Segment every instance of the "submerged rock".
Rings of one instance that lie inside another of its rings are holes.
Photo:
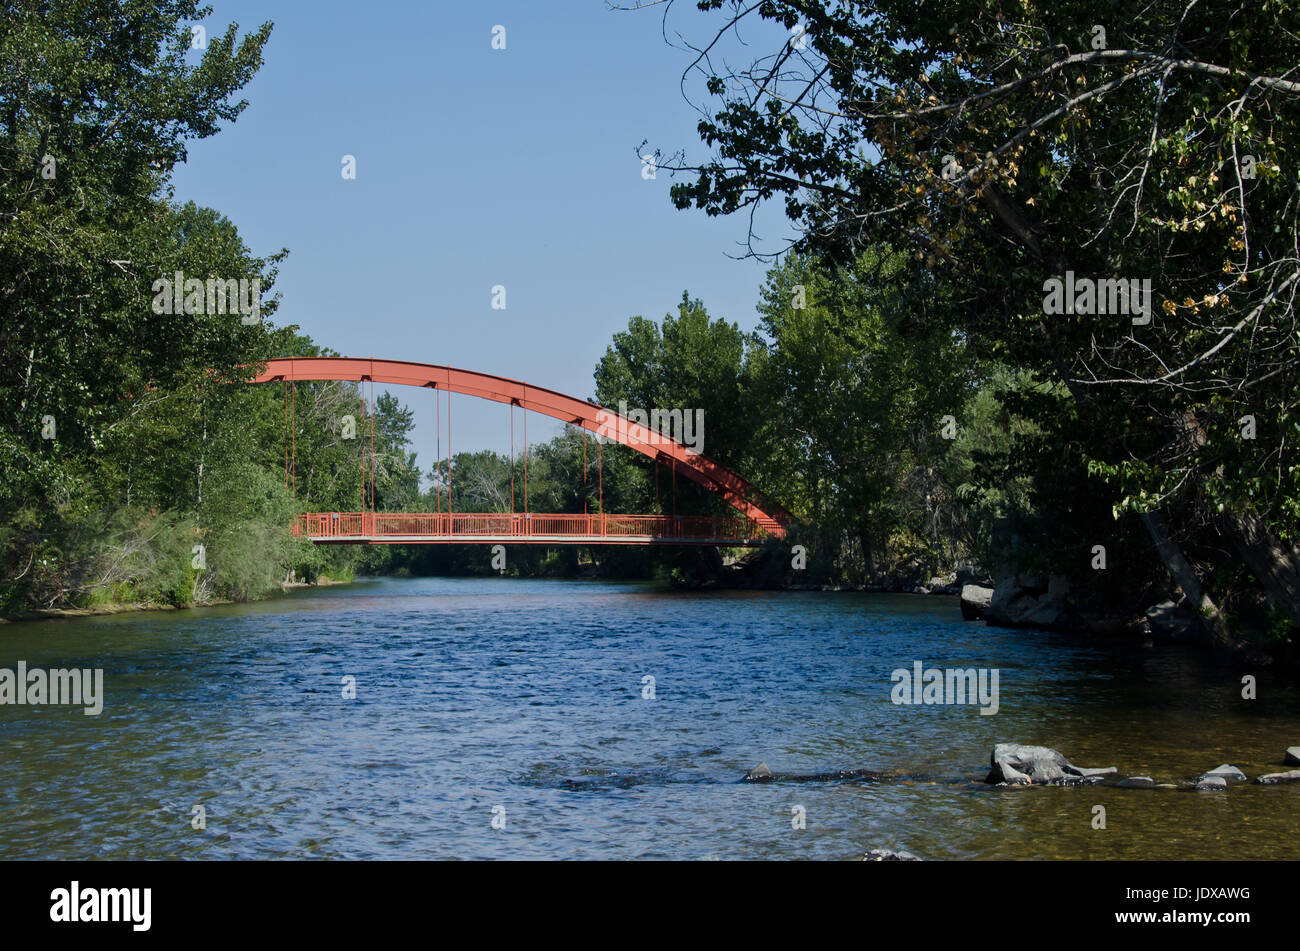
[[[862,861],[921,861],[917,856],[905,851],[879,850],[869,850],[862,857]]]
[[[1099,781],[1102,776],[1115,774],[1118,770],[1114,767],[1095,769],[1077,767],[1070,763],[1063,754],[1050,748],[1009,743],[995,745],[991,758],[991,770],[984,782],[992,784],[1000,783],[1017,784],[1079,783]]]
[[[1140,776],[1125,778],[1117,783],[1117,788],[1155,788],[1156,785],[1152,777]]]
[[[810,782],[829,782],[853,779],[861,779],[880,780],[882,776],[881,772],[864,769],[845,769],[827,772],[810,774],[781,774],[777,777],[787,781]]]
[[[1292,771],[1268,774],[1258,777],[1256,782],[1260,784],[1280,784],[1285,783],[1300,782],[1300,770],[1290,770]]]
[[[831,782],[854,779],[865,779],[878,780],[881,776],[880,772],[864,769],[848,769],[809,774],[775,773],[764,763],[760,764],[746,773],[742,780],[748,782],[770,782],[774,781],[791,782]]]
[[[991,602],[994,589],[973,584],[966,584],[961,589],[960,596],[960,607],[963,618],[967,620],[980,620],[984,618]]]

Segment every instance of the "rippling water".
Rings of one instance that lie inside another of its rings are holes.
[[[987,788],[981,783],[994,742],[1054,745],[1077,763],[1175,782],[1228,761],[1253,775],[1280,770],[1282,751],[1300,743],[1300,700],[1295,685],[1258,670],[1260,700],[1241,700],[1241,670],[1214,670],[1193,650],[1161,646],[1118,652],[1066,636],[963,624],[954,599],[923,596],[733,592],[671,593],[644,585],[502,579],[370,580],[248,606],[1,626],[0,667],[103,667],[106,699],[102,716],[84,716],[80,708],[0,706],[0,858],[853,858],[870,848],[905,849],[926,858],[1293,858],[1300,787],[1238,787],[1215,793],[1104,788]],[[933,666],[999,668],[1000,711],[986,717],[974,706],[903,706],[890,703],[891,672],[919,660]],[[885,773],[882,781],[740,783],[740,777],[761,760],[780,774],[867,768]],[[206,830],[191,828],[195,805],[206,810]],[[793,806],[805,808],[806,829],[792,829]],[[1106,806],[1106,829],[1092,828],[1096,804]],[[356,677],[356,699],[342,698],[345,676]],[[646,676],[653,676],[655,699],[642,699]]]

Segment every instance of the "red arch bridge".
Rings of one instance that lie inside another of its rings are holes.
[[[402,361],[332,357],[270,359],[251,382],[281,382],[285,389],[286,421],[291,433],[286,445],[286,481],[295,483],[293,386],[296,381],[353,381],[370,388],[366,403],[371,431],[356,433],[360,441],[369,438],[373,457],[373,387],[376,382],[433,389],[440,446],[443,402],[446,406],[449,479],[452,435],[452,394],[461,394],[511,405],[511,502],[514,509],[513,414],[516,406],[524,410],[524,511],[505,513],[453,512],[449,487],[443,499],[440,450],[437,465],[435,512],[399,513],[374,511],[374,477],[363,469],[360,512],[307,512],[297,516],[293,532],[320,544],[575,544],[757,546],[769,537],[784,538],[790,515],[778,505],[759,499],[755,489],[739,475],[652,428],[596,404],[536,386],[488,374],[442,366]],[[538,513],[529,510],[527,479],[527,411],[537,412],[584,430],[583,479],[587,479],[587,431],[597,434],[597,511],[578,513]],[[671,469],[674,489],[672,515],[630,515],[605,512],[603,502],[603,442],[610,437]],[[736,512],[724,517],[675,515],[675,480],[679,473],[729,504]]]

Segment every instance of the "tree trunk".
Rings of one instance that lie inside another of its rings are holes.
[[[203,502],[203,479],[205,464],[207,436],[206,407],[206,402],[202,401],[200,410],[202,421],[202,430],[199,459],[196,480],[196,503],[195,507],[196,527],[198,526]]]
[[[859,531],[859,540],[862,550],[864,578],[865,583],[870,584],[876,583],[876,572],[873,546],[869,526],[863,524]]]
[[[1227,536],[1251,572],[1262,585],[1273,603],[1287,614],[1293,624],[1300,626],[1300,554],[1276,537],[1258,517],[1249,513],[1243,515],[1225,512],[1218,521],[1222,532]]]
[[[1155,544],[1163,562],[1175,581],[1185,594],[1189,603],[1197,612],[1215,644],[1226,646],[1234,642],[1224,619],[1214,603],[1204,591],[1192,567],[1187,561],[1177,542],[1170,533],[1162,513],[1158,511],[1143,512],[1142,519]]]

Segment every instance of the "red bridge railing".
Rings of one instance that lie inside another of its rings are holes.
[[[680,542],[702,544],[757,544],[779,526],[775,521],[766,526],[761,520],[735,517],[588,514],[428,513],[309,513],[297,515],[293,534],[320,542],[399,543],[481,543],[504,539],[537,543],[595,543],[644,544]]]

